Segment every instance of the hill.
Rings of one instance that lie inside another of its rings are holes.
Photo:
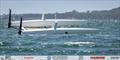
[[[77,19],[116,19],[120,20],[120,7],[117,7],[119,8],[115,8],[110,10],[105,10],[99,11],[95,10],[93,11],[79,12],[75,10],[69,12],[59,13],[49,13],[45,15],[45,18],[48,19],[53,19],[55,14],[56,14],[58,19],[74,19],[72,18]],[[19,20],[20,15],[21,16],[25,19],[41,19],[42,14],[34,14],[30,13],[32,14],[12,14],[13,19],[18,20]],[[1,15],[0,18],[3,19],[8,19],[8,15]]]

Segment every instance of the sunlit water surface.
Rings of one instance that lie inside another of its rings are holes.
[[[49,34],[31,33],[22,33],[22,35],[18,35],[17,32],[19,30],[12,28],[8,29],[6,20],[0,20],[0,55],[120,55],[120,20],[87,20],[83,25],[82,23],[81,27],[85,27],[96,28],[101,29],[96,33],[92,32],[92,33],[72,34]]]

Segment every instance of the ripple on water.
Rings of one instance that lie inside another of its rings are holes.
[[[9,29],[8,30],[7,25],[5,26],[1,24],[0,27],[0,55],[8,54],[11,55],[27,55],[31,54],[36,55],[69,55],[90,55],[88,54],[97,55],[120,55],[120,42],[120,37],[119,33],[120,27],[119,29],[120,23],[119,25],[120,21],[113,20],[109,21],[103,20],[97,20],[93,21],[91,20],[84,24],[80,27],[95,27],[100,29],[98,33],[94,33],[78,34],[48,34],[30,33],[22,33],[22,35],[19,35],[17,34],[18,30],[16,29],[11,28]]]

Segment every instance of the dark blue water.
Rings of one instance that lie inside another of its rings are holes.
[[[89,20],[80,26],[83,27],[96,28],[101,29],[96,33],[92,32],[92,33],[72,34],[48,34],[30,33],[26,33],[28,34],[22,33],[22,35],[18,35],[17,32],[19,30],[12,28],[8,29],[6,20],[0,20],[0,55],[120,55],[120,20]],[[72,44],[71,44],[67,42],[72,42]]]

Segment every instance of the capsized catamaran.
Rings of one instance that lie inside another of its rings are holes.
[[[45,33],[49,34],[47,33],[51,33],[66,34],[74,34],[84,32],[94,32],[100,30],[96,28],[79,28],[79,25],[87,20],[83,20],[71,19],[57,19],[55,14],[55,19],[45,19],[45,14],[42,15],[42,19],[36,20],[26,20],[22,21],[22,17],[20,21],[11,21],[11,8],[9,11],[9,17],[8,28],[12,27],[11,26],[15,27],[19,27],[19,32],[17,33],[21,34],[21,32],[27,33],[30,32],[34,32]]]

